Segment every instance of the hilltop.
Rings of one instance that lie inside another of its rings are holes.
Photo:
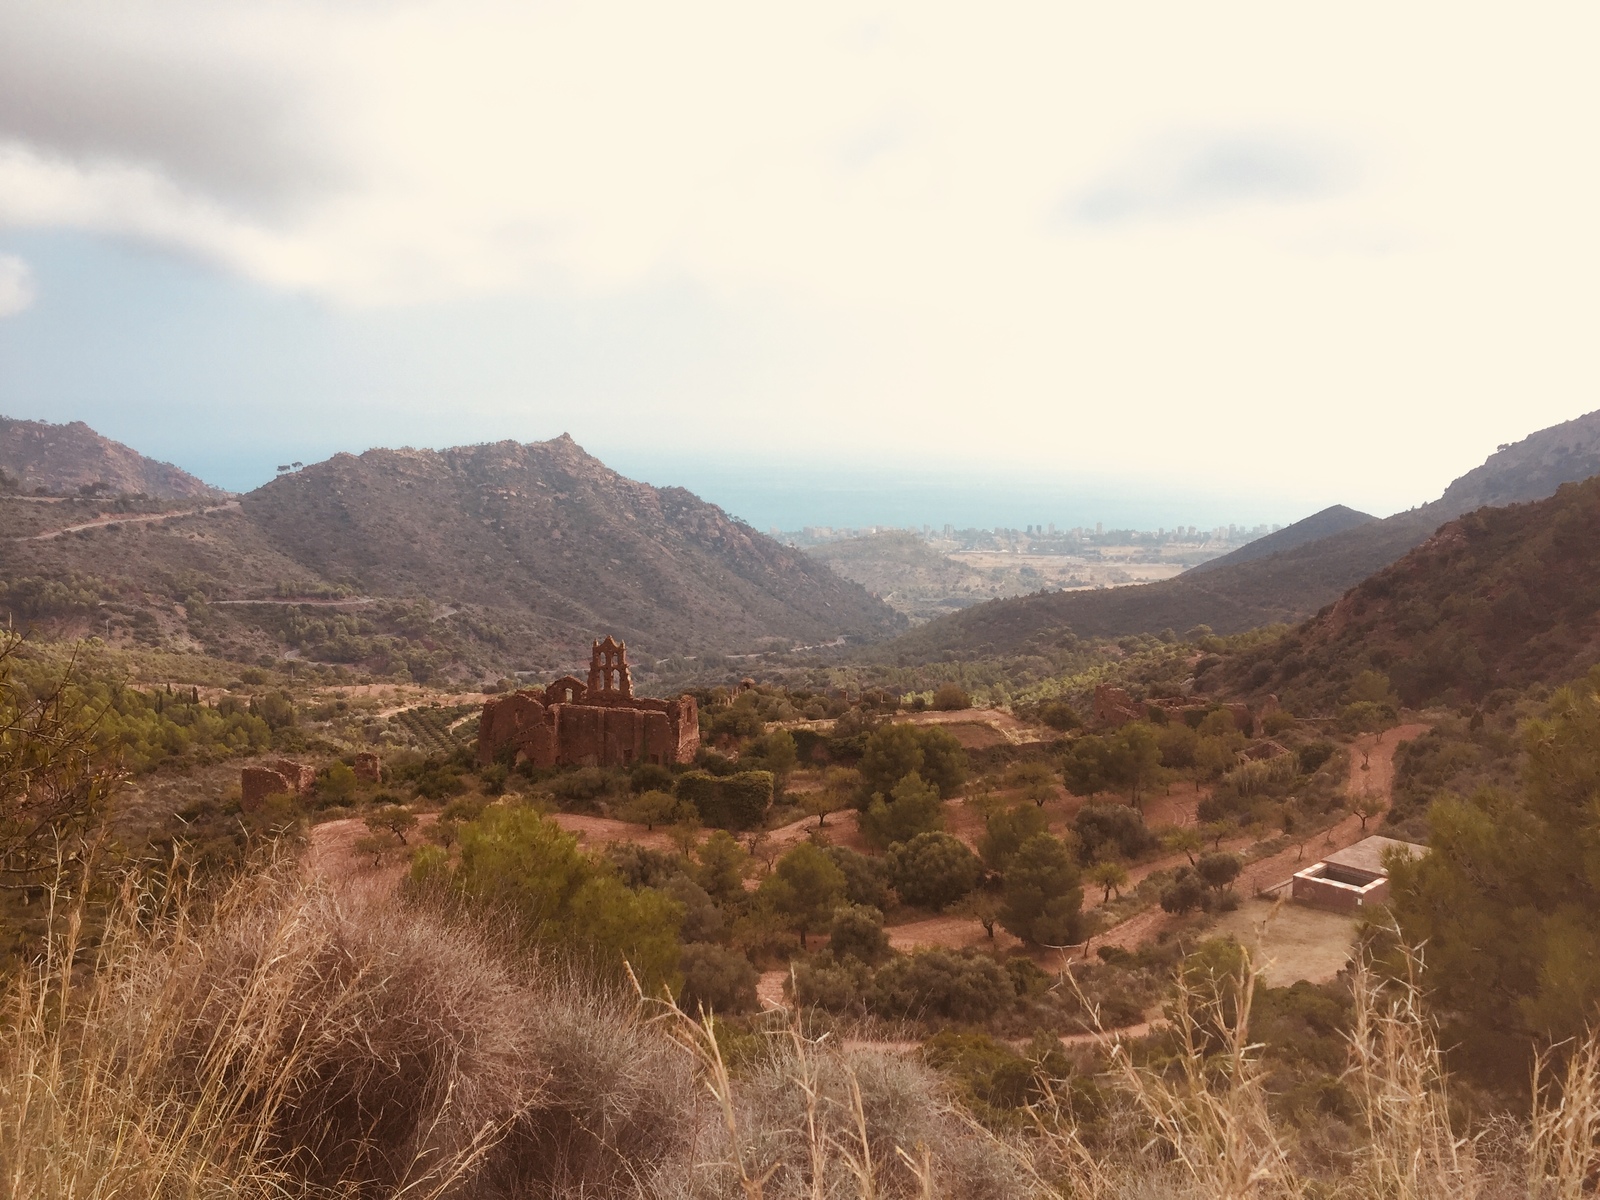
[[[642,656],[742,652],[769,640],[783,645],[881,636],[899,628],[900,618],[861,588],[680,488],[657,488],[622,477],[564,436],[541,444],[507,442],[442,450],[381,449],[334,458],[281,476],[224,510],[155,519],[121,518],[76,533],[14,541],[0,573],[14,615],[83,633],[88,614],[150,644],[196,648],[238,659],[299,657],[421,677],[547,669],[581,660],[596,633],[610,632],[635,644]]]
[[[175,466],[146,457],[126,445],[104,437],[82,422],[59,424],[0,417],[0,471],[13,479],[23,492],[72,493],[99,485],[97,490],[106,494],[127,495],[140,494],[167,499],[212,499],[225,494]]]
[[[1293,709],[1324,712],[1339,700],[1349,681],[1366,669],[1386,673],[1404,705],[1478,702],[1500,689],[1523,689],[1534,683],[1559,684],[1579,675],[1600,660],[1600,558],[1593,537],[1600,524],[1600,477],[1562,486],[1554,496],[1534,503],[1482,508],[1448,523],[1418,547],[1351,590],[1328,610],[1272,643],[1231,660],[1222,670],[1230,691],[1277,692]]]
[[[1233,551],[1190,568],[1192,573],[1204,572],[1272,556],[1370,523],[1378,519],[1371,515],[1342,505],[1334,505],[1275,532],[1256,539]]]
[[[950,655],[982,656],[1024,653],[1057,642],[1068,633],[1081,637],[1113,637],[1170,630],[1180,633],[1203,624],[1218,633],[1234,633],[1268,624],[1300,622],[1338,599],[1343,593],[1427,539],[1441,524],[1483,504],[1508,505],[1549,497],[1560,485],[1600,473],[1600,415],[1600,410],[1536,433],[1491,455],[1483,464],[1454,481],[1438,501],[1380,520],[1360,520],[1366,515],[1338,505],[1230,554],[1164,582],[1092,592],[1046,593],[985,603],[930,623],[874,651],[892,661],[932,660]],[[1348,527],[1306,540],[1299,535],[1343,522]]]

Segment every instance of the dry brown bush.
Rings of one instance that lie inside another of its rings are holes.
[[[6,1166],[4,1195],[14,1197],[380,1194],[405,1196],[620,1194],[648,1185],[654,1175],[683,1179],[696,1152],[696,1091],[690,1058],[644,1023],[636,1004],[595,990],[562,973],[537,981],[511,971],[473,931],[416,909],[376,908],[343,900],[281,864],[234,885],[200,924],[183,905],[162,915],[143,912],[137,892],[126,894],[80,993],[67,966],[78,949],[69,938],[52,945],[49,960],[16,984],[0,1049],[0,1159]]]
[[[1433,1025],[1421,1003],[1419,957],[1399,981],[1357,969],[1348,1089],[1360,1102],[1365,1127],[1336,1178],[1308,1176],[1298,1164],[1295,1131],[1274,1121],[1248,1025],[1253,972],[1180,991],[1172,1008],[1176,1054],[1146,1063],[1110,1046],[1113,1111],[1091,1153],[1068,1112],[1040,1105],[1034,1137],[1008,1140],[983,1131],[953,1103],[941,1078],[908,1057],[808,1040],[796,1028],[743,1044],[740,1069],[729,1071],[712,1022],[599,989],[551,963],[511,964],[474,928],[419,907],[354,901],[316,886],[283,861],[242,880],[205,908],[177,900],[160,907],[130,883],[93,957],[82,952],[71,913],[41,964],[14,980],[0,1026],[0,1198],[217,1198],[659,1197],[663,1200],[888,1200],[899,1197],[1137,1200],[1356,1200],[1572,1200],[1591,1195],[1600,1156],[1600,1041],[1552,1049],[1529,1122],[1459,1130]]]

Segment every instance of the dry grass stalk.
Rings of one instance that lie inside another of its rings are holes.
[[[1423,965],[1420,949],[1406,946],[1401,939],[1399,947],[1405,974],[1386,983],[1379,980],[1367,958],[1359,958],[1353,971],[1354,1017],[1350,1035],[1351,1065],[1345,1077],[1363,1110],[1367,1135],[1358,1170],[1361,1194],[1393,1200],[1472,1200],[1484,1190],[1475,1140],[1455,1134],[1449,1116],[1448,1080],[1432,1019],[1424,1009],[1420,981]]]
[[[1558,1083],[1548,1054],[1539,1055],[1533,1071],[1533,1102],[1528,1151],[1528,1194],[1531,1200],[1574,1200],[1593,1195],[1596,1174],[1600,1169],[1600,1036],[1593,1030],[1572,1048]]]
[[[198,921],[180,888],[166,910],[131,882],[113,909],[92,965],[77,969],[81,909],[70,914],[36,966],[13,978],[0,1027],[0,1197],[10,1200],[157,1198],[379,1196],[423,1200],[459,1195],[649,1194],[663,1175],[688,1174],[697,1120],[691,1075],[671,1047],[646,1030],[635,1011],[554,972],[538,988],[512,975],[473,932],[417,910],[349,908],[302,878],[292,863],[278,863],[234,886]]]
[[[1164,1148],[1195,1194],[1210,1200],[1266,1200],[1304,1195],[1305,1187],[1290,1166],[1288,1151],[1268,1113],[1262,1071],[1249,1038],[1250,1011],[1258,975],[1246,959],[1236,975],[1207,990],[1180,974],[1171,1014],[1180,1049],[1170,1073],[1136,1066],[1126,1046],[1104,1034],[1113,1073],[1154,1130],[1150,1149]],[[1102,1180],[1093,1194],[1103,1192]]]

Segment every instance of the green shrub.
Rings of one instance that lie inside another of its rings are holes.
[[[887,907],[889,882],[887,866],[882,859],[868,856],[844,846],[830,846],[825,851],[844,876],[844,897],[851,904],[883,910]]]
[[[964,710],[972,707],[971,696],[959,684],[948,682],[939,686],[934,692],[932,698],[932,707],[939,711],[949,711]]]
[[[1081,728],[1082,720],[1072,705],[1064,701],[1051,701],[1042,705],[1039,711],[1039,720],[1048,727],[1060,732]]]
[[[628,889],[605,861],[595,859],[578,850],[577,839],[529,808],[494,806],[460,828],[460,858],[454,863],[436,846],[418,850],[412,869],[412,886],[422,890],[437,889],[478,910],[514,916],[522,935],[535,942],[568,947],[590,956],[601,970],[619,974],[626,960],[648,994],[678,982],[679,934],[683,908],[660,891]]]
[[[1317,740],[1301,746],[1296,753],[1300,771],[1308,775],[1316,772],[1334,755],[1336,748],[1333,742],[1325,740]]]
[[[345,763],[336,761],[319,773],[317,784],[318,795],[328,804],[342,804],[347,803],[356,790],[358,781],[352,768]]]
[[[1154,848],[1156,840],[1147,828],[1142,813],[1130,806],[1110,802],[1109,804],[1085,804],[1073,820],[1082,860],[1087,862],[1106,857],[1113,857],[1129,860],[1135,859]]]
[[[886,856],[890,878],[897,892],[906,903],[940,912],[975,888],[982,871],[980,861],[965,844],[950,834],[939,832],[924,832],[907,842],[893,845]]]
[[[872,972],[868,966],[853,957],[838,960],[828,951],[796,964],[793,968],[794,1001],[801,1006],[818,1008],[839,1014],[860,1015],[865,1011],[867,996],[872,983]]]
[[[598,767],[586,767],[556,777],[549,782],[548,789],[559,800],[566,803],[590,802],[618,791],[618,780],[612,772]]]
[[[623,841],[606,845],[604,852],[606,859],[621,881],[630,888],[662,887],[675,878],[684,875],[685,863],[676,853],[645,847],[633,842]]]
[[[674,786],[674,775],[670,769],[657,763],[639,762],[630,770],[629,781],[630,790],[637,794],[650,791],[672,791]]]
[[[895,786],[888,800],[877,794],[858,820],[860,831],[869,844],[881,849],[895,843],[906,842],[923,833],[936,831],[943,826],[943,803],[936,788],[924,782],[914,771],[900,780]]]
[[[760,826],[772,801],[774,776],[769,771],[744,771],[721,777],[699,770],[685,773],[677,781],[677,796],[694,804],[704,825],[726,829],[740,830]]]
[[[707,892],[685,874],[676,873],[657,885],[662,892],[684,909],[680,931],[684,943],[706,943],[719,941],[725,932],[726,921],[722,911]]]
[[[876,908],[846,904],[836,908],[829,930],[829,949],[836,959],[852,958],[869,965],[877,965],[891,954],[888,936],[883,926],[883,914]]]
[[[1203,906],[1207,898],[1207,888],[1200,876],[1192,868],[1181,866],[1172,881],[1161,890],[1159,897],[1160,906],[1164,912],[1181,915]]]
[[[715,944],[691,943],[684,946],[680,960],[683,983],[677,995],[678,1007],[692,1014],[701,1012],[731,1014],[753,1011],[758,1003],[756,987],[760,975],[743,954]]]
[[[985,1034],[942,1030],[923,1044],[922,1055],[924,1060],[955,1080],[963,1097],[979,1115],[988,1118],[995,1115],[991,1110],[1005,1112],[1041,1102],[1045,1098],[1039,1075],[1062,1081],[1072,1073],[1071,1065],[1058,1044],[1045,1053],[1044,1062],[1036,1062]]]
[[[868,991],[867,1006],[874,1014],[897,1018],[941,1017],[953,1020],[979,1022],[989,1018],[1015,1003],[1015,990],[1008,975],[992,958],[974,951],[933,949],[891,959],[875,973]]]

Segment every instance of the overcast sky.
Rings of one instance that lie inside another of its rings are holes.
[[[572,436],[605,460],[655,483],[685,482],[762,524],[800,519],[840,520],[821,498],[852,495],[859,520],[926,488],[926,521],[978,519],[984,496],[1016,493],[1040,520],[1089,520],[1150,509],[1150,523],[1289,520],[1335,500],[1383,514],[1430,499],[1499,444],[1600,406],[1595,340],[1600,252],[1600,77],[1592,62],[1600,11],[1590,4],[927,4],[338,3],[0,2],[0,413],[90,424],[232,488],[254,486],[280,462],[370,446]],[[946,512],[929,480],[952,481]]]

